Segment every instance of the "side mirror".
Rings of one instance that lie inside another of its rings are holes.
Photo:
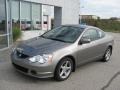
[[[79,45],[84,44],[90,43],[91,41],[91,40],[87,38],[83,38],[79,41]]]

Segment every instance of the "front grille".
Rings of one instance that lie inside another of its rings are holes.
[[[20,66],[13,63],[13,66],[17,69],[25,73],[28,73],[28,69]]]
[[[30,57],[27,55],[23,54],[23,53],[16,50],[16,54],[18,58],[24,59]]]

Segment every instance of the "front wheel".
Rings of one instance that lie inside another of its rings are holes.
[[[112,48],[108,47],[108,48],[105,53],[103,57],[102,61],[107,62],[109,61],[112,54]]]
[[[73,61],[69,58],[65,58],[61,60],[58,64],[55,71],[54,79],[59,81],[63,81],[67,79],[70,75],[73,69]]]

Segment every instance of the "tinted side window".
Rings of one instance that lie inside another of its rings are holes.
[[[103,38],[105,35],[105,34],[102,30],[98,30],[99,38]]]
[[[91,39],[91,41],[93,41],[99,39],[99,36],[97,30],[93,29],[90,29],[84,33],[83,37],[86,38]]]
[[[82,38],[90,39],[90,35],[89,31],[87,31],[83,34]]]

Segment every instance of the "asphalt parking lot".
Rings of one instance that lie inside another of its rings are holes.
[[[78,68],[77,68],[76,72],[72,73],[72,74],[68,80],[61,82],[54,81],[53,79],[39,79],[23,75],[15,70],[12,66],[10,60],[10,56],[9,58],[10,51],[8,51],[0,52],[0,90],[120,90],[120,34],[116,33],[109,33],[112,34],[115,38],[115,43],[112,58],[111,56],[111,61],[107,62],[108,63],[98,62],[92,62],[85,65],[81,66]]]

